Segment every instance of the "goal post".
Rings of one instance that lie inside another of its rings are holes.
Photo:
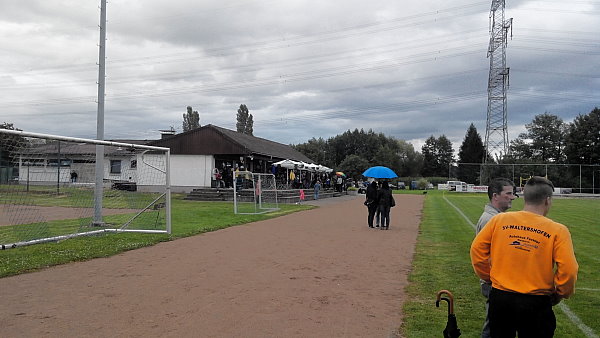
[[[275,175],[264,173],[255,173],[248,171],[235,171],[233,174],[233,186],[234,192],[233,197],[235,214],[262,214],[279,210],[278,201],[278,193],[276,183]]]
[[[4,249],[88,235],[113,232],[171,233],[171,200],[169,174],[170,149],[141,144],[105,141],[0,129],[0,248]],[[96,149],[98,145],[102,146],[104,155],[100,173],[96,168]],[[101,198],[96,197],[99,191]],[[99,210],[100,222],[97,214]]]

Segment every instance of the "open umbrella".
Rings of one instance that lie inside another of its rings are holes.
[[[337,172],[336,173],[337,176],[341,176],[345,177],[346,175],[342,172],[339,171]]]
[[[398,177],[396,173],[392,170],[391,169],[384,166],[374,166],[364,171],[362,175],[366,177],[379,178],[388,178],[386,179],[394,178]]]
[[[443,338],[458,338],[461,334],[460,330],[458,327],[456,317],[454,313],[454,309],[453,302],[454,298],[450,291],[446,290],[440,290],[437,294],[436,307],[438,307],[441,300],[448,302],[448,320],[445,328],[443,332]],[[441,297],[443,294],[447,294],[449,298]]]

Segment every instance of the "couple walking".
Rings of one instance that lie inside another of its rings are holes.
[[[395,206],[395,201],[392,195],[392,192],[387,181],[382,181],[380,189],[377,182],[373,181],[368,185],[366,192],[366,199],[365,204],[368,208],[368,226],[372,229],[378,227],[381,219],[381,230],[385,230],[389,229],[390,217],[390,208]],[[375,227],[373,225],[374,217],[376,221]]]

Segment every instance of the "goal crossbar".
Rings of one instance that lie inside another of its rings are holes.
[[[125,232],[171,234],[170,148],[140,144],[98,140],[4,129],[0,130],[0,248],[5,249],[90,235]],[[90,193],[92,188],[99,189],[105,196],[100,198],[99,210],[105,208],[111,212],[106,216],[110,222],[90,222],[89,210],[98,199]],[[93,146],[104,146],[103,171],[99,172],[93,168],[95,160]],[[66,214],[48,218],[46,208],[62,208]],[[100,176],[100,186],[94,178]],[[118,166],[114,167],[113,162],[119,162]]]

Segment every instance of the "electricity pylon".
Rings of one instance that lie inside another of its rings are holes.
[[[486,151],[491,155],[496,155],[500,157],[507,154],[508,144],[507,119],[507,97],[506,92],[509,85],[509,68],[506,67],[506,51],[508,31],[512,24],[512,18],[505,21],[504,16],[505,0],[492,0],[490,15],[490,41],[487,55],[490,60],[490,64],[488,86],[488,101],[485,145]],[[488,158],[484,154],[484,162]]]
[[[490,60],[490,64],[488,86],[488,99],[487,116],[485,140],[485,151],[483,160],[484,166],[488,161],[488,154],[499,160],[508,153],[507,107],[507,91],[509,84],[509,70],[511,69],[506,67],[506,51],[508,30],[511,29],[511,39],[512,37],[512,18],[505,20],[505,0],[492,0],[491,8],[489,17],[490,23],[490,39],[487,56]],[[483,181],[484,177],[483,172],[481,178]]]

